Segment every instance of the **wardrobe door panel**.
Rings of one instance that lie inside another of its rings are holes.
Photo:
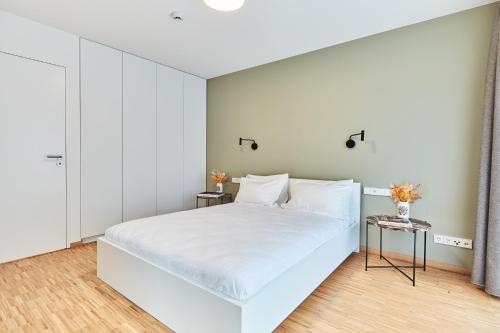
[[[178,211],[183,209],[183,73],[174,69],[161,65],[157,65],[157,214],[163,214]]]
[[[81,237],[84,238],[103,234],[107,228],[122,221],[122,52],[99,44],[82,39],[81,44]]]
[[[188,74],[184,74],[184,170],[184,209],[191,209],[196,207],[196,194],[205,190],[206,186],[206,80]]]
[[[156,64],[150,61],[124,53],[123,58],[123,209],[124,221],[156,215]]]

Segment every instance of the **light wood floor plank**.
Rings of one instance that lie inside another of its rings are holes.
[[[395,271],[375,269],[364,272],[364,256],[357,254],[352,256],[343,264],[277,329],[275,333],[304,332],[357,332],[496,332],[500,332],[500,299],[488,295],[468,282],[468,276],[432,269],[417,273],[417,286],[413,288],[407,279]],[[0,332],[173,332],[105,284],[96,277],[96,248],[95,243],[70,249],[0,265]],[[381,264],[373,254],[370,261],[374,264]]]

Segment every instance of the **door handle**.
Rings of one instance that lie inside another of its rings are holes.
[[[49,159],[61,159],[64,157],[61,155],[46,155],[46,158]]]

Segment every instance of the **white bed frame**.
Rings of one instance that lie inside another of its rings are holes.
[[[323,245],[267,285],[255,295],[243,302],[226,297],[164,269],[102,238],[98,239],[97,262],[97,275],[102,280],[167,326],[177,332],[248,333],[271,332],[323,282],[352,252],[359,252],[360,226],[360,183],[354,183],[351,212],[356,222],[343,233]]]

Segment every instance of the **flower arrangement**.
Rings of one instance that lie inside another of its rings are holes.
[[[227,182],[229,178],[229,175],[224,172],[217,171],[213,170],[211,174],[212,181],[213,180],[216,184],[216,188],[217,188],[216,192],[221,193],[223,193],[223,184]]]
[[[408,184],[410,183],[406,183],[402,185],[398,185],[390,184],[390,192],[392,200],[396,203],[400,202],[404,202],[411,203],[417,200],[422,198],[422,194],[419,190],[420,188],[420,184],[414,185]]]
[[[211,173],[211,177],[214,182],[218,184],[223,184],[227,182],[229,178],[229,175],[224,172],[217,171],[213,170]]]
[[[422,198],[422,194],[419,190],[421,184],[414,185],[406,183],[402,185],[397,185],[391,184],[390,188],[390,192],[392,200],[397,204],[397,213],[399,218],[408,219],[410,218],[410,203]]]

